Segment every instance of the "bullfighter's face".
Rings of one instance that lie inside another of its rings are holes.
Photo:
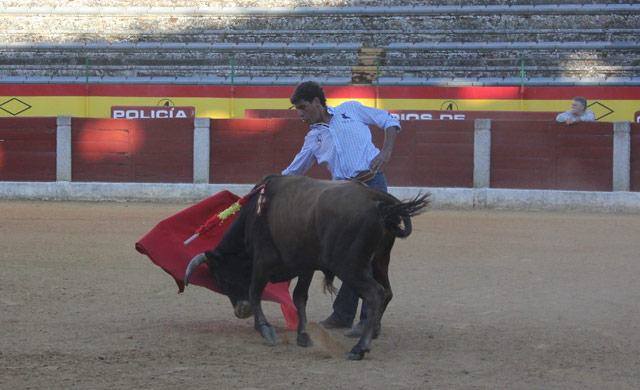
[[[323,115],[327,108],[323,106],[318,98],[314,98],[311,102],[305,100],[301,100],[295,103],[295,107],[299,115],[305,122],[309,124],[313,124],[318,123],[323,121]]]

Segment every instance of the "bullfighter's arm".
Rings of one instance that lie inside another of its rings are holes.
[[[380,172],[383,168],[390,160],[397,133],[400,132],[400,127],[396,126],[391,126],[385,130],[385,137],[383,147],[380,153],[371,161],[370,165],[370,169],[375,172]]]
[[[290,165],[284,170],[282,172],[283,175],[303,175],[312,167],[315,162],[315,157],[313,149],[313,141],[314,137],[309,133],[305,138],[304,143],[300,151],[294,158]]]

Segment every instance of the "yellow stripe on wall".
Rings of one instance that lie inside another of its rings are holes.
[[[110,118],[112,106],[157,106],[161,99],[156,97],[132,97],[102,96],[95,97],[69,96],[28,96],[24,97],[8,96],[0,96],[0,102],[12,101],[1,106],[0,117],[34,117],[68,115],[79,117]],[[571,101],[565,100],[550,100],[458,99],[452,100],[440,99],[357,99],[363,104],[389,110],[441,110],[452,105],[461,111],[543,111],[562,112],[570,109]],[[196,98],[180,97],[170,99],[174,106],[195,106],[197,116],[219,119],[230,118],[244,118],[245,109],[288,109],[291,105],[287,98],[262,99],[248,98]],[[590,108],[603,121],[635,121],[634,113],[640,110],[640,101],[630,100],[601,100],[589,102]],[[352,99],[328,99],[327,104],[334,106]]]

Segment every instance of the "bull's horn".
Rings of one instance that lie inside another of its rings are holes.
[[[186,287],[189,283],[190,278],[194,270],[203,263],[207,261],[207,259],[204,253],[202,253],[197,255],[192,259],[187,267],[185,277],[185,285]]]

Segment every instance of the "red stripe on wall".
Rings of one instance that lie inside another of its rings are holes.
[[[588,99],[609,100],[635,100],[640,99],[640,87],[573,87],[569,88],[565,87],[525,87],[524,100],[547,100],[570,99],[576,96],[582,96]]]
[[[609,100],[640,100],[640,87],[527,87],[523,88],[517,87],[423,87],[415,86],[393,87],[377,87],[327,86],[324,88],[327,98],[346,99],[437,99],[476,99],[569,100],[576,96],[583,96],[588,99]],[[236,98],[290,98],[295,88],[294,86],[233,86],[207,85],[172,85],[78,84],[3,84],[1,94],[5,96],[113,96],[144,97],[208,97],[227,98],[232,96]]]
[[[640,88],[636,87],[526,87],[522,89],[517,87],[407,87],[380,87],[379,98],[384,99],[490,99],[494,100],[498,99],[549,100],[570,100],[576,96],[583,96],[589,99],[607,100],[611,99],[620,100],[633,100],[640,99]]]
[[[85,96],[85,85],[65,84],[2,84],[0,95],[7,96]]]
[[[222,98],[231,96],[231,86],[201,85],[199,86],[191,85],[103,85],[95,84],[89,86],[89,94],[92,96],[120,96],[135,97],[139,96],[144,97],[205,97]]]

